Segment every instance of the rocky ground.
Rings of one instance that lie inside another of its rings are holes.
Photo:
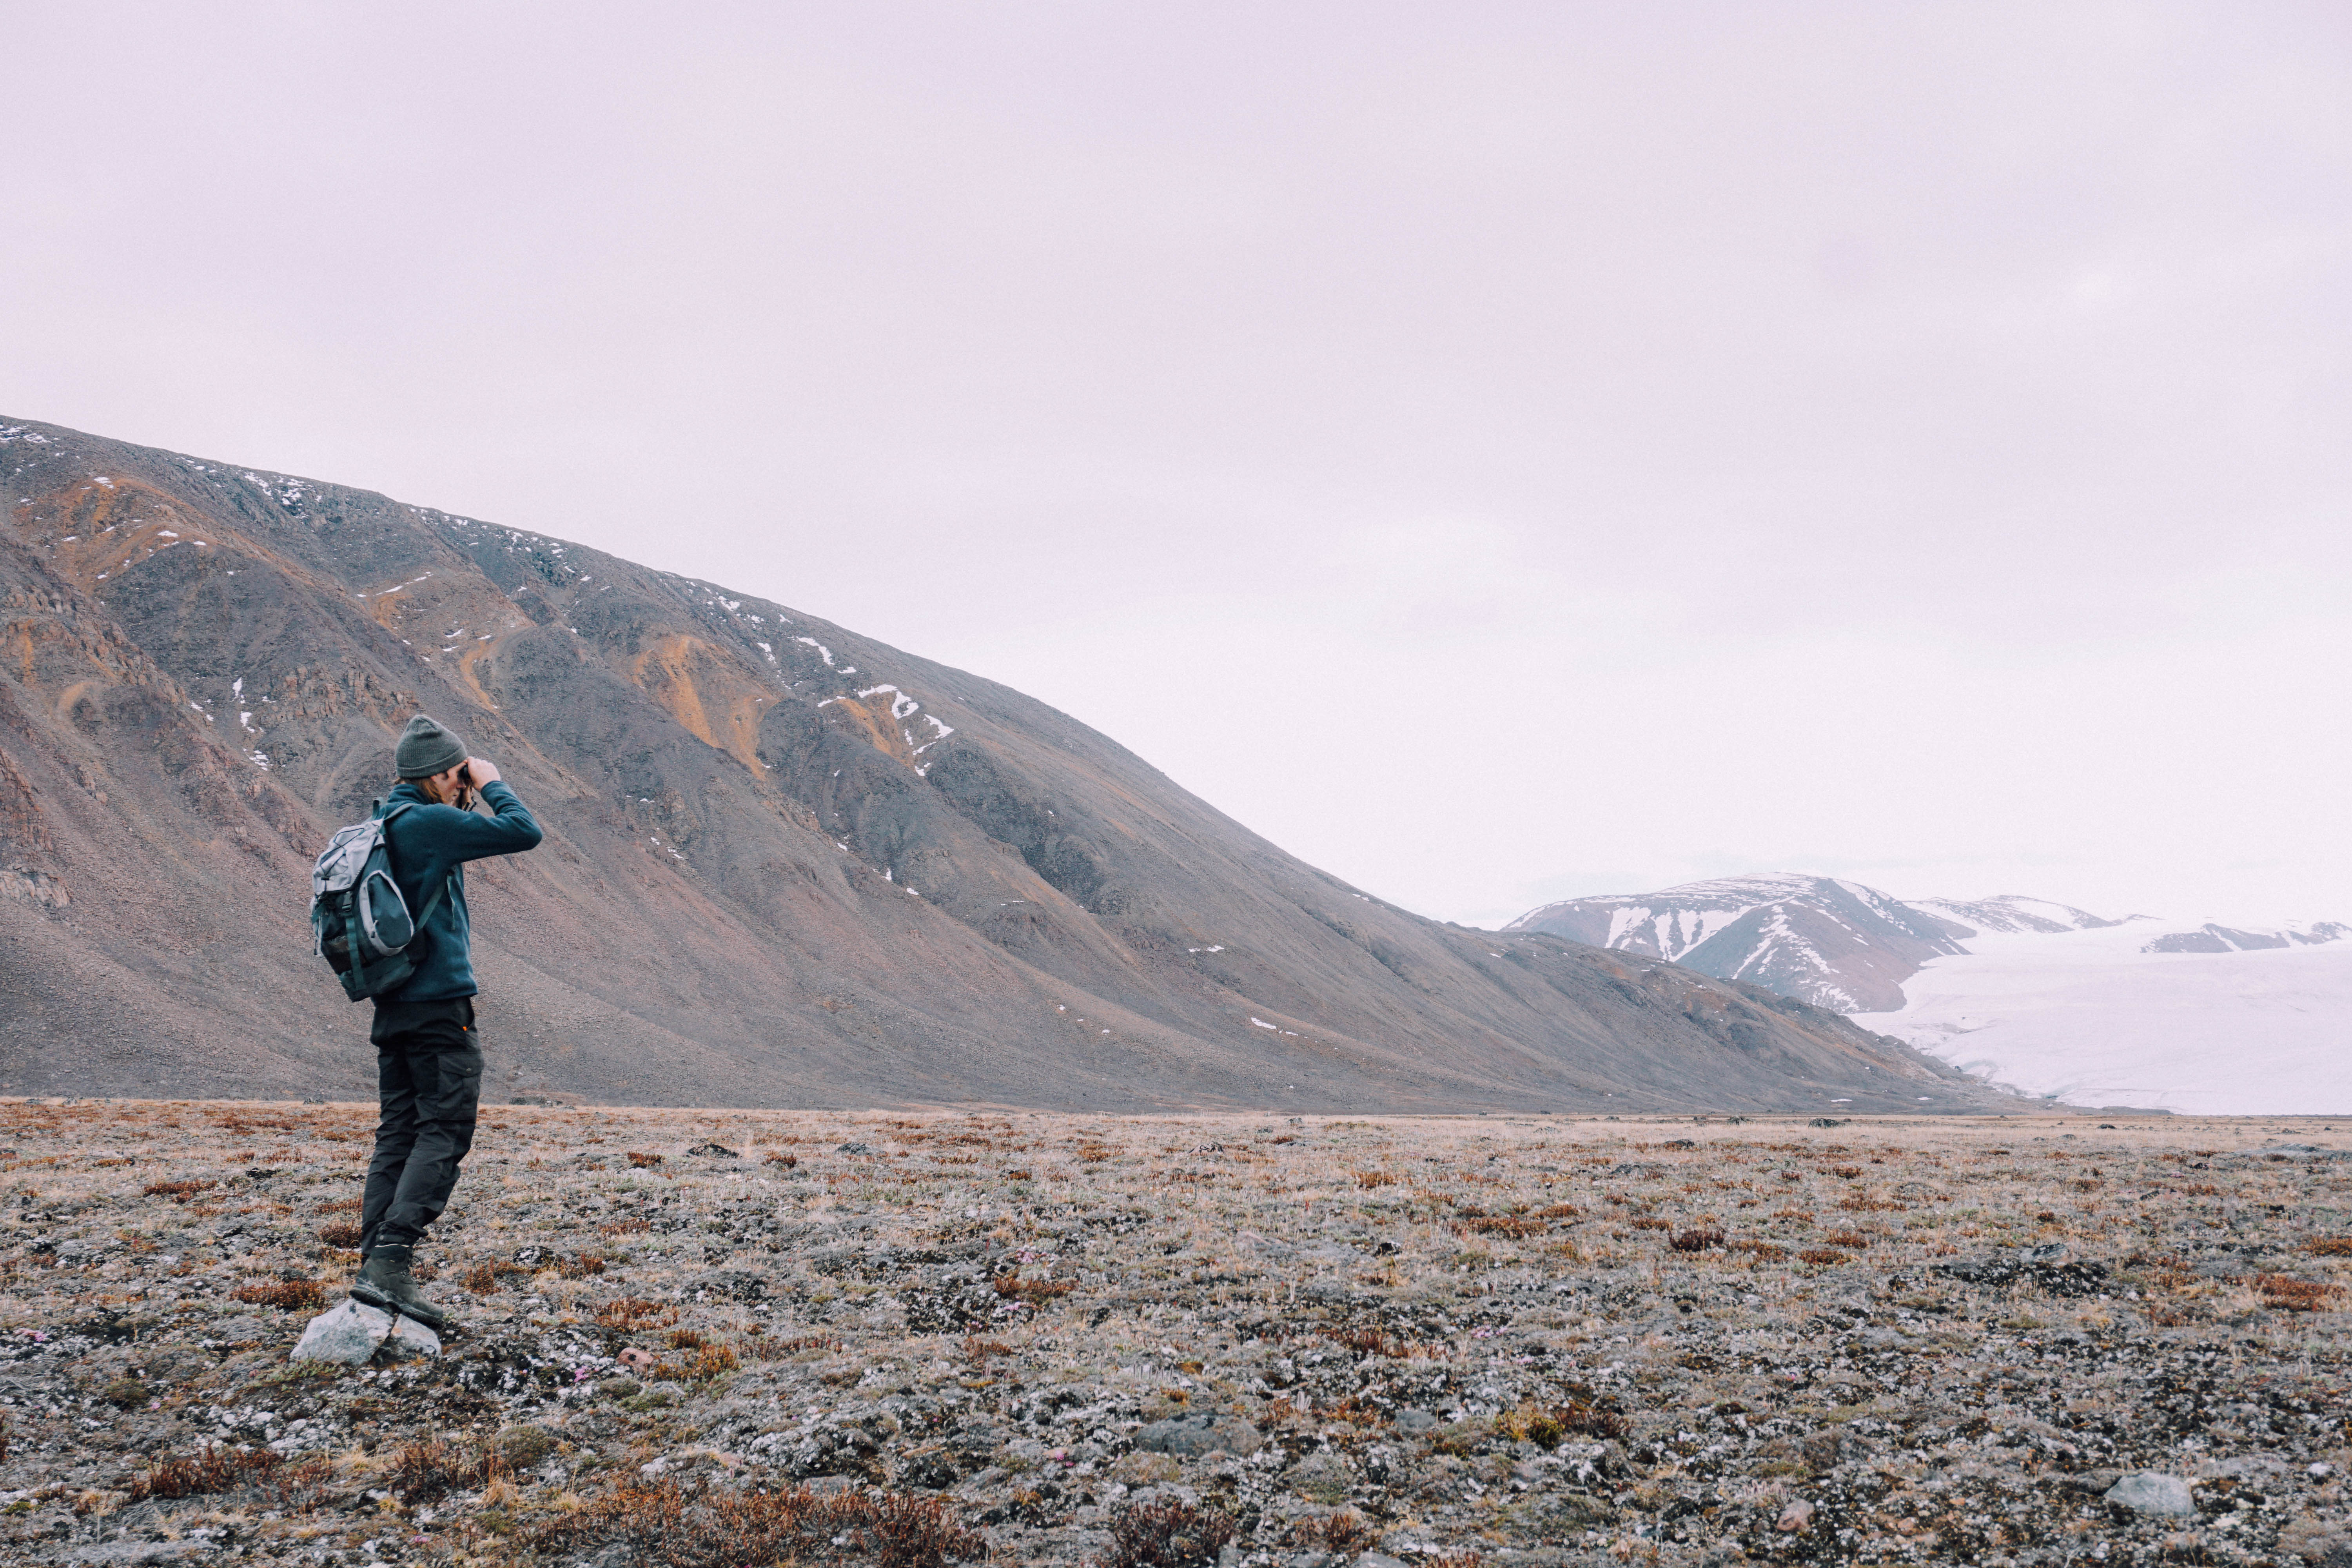
[[[432,1244],[433,1291],[464,1320],[440,1353],[354,1367],[289,1360],[304,1323],[341,1297],[373,1108],[250,1103],[1,1101],[0,1558],[17,1563],[2352,1563],[2342,1276],[2352,1253],[2352,1175],[2326,1121],[1403,1120],[726,1113],[510,1107],[488,1114],[456,1204]]]

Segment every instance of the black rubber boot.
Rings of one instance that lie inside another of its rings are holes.
[[[449,1314],[429,1302],[420,1294],[411,1274],[413,1247],[405,1245],[379,1245],[363,1261],[358,1277],[349,1289],[352,1297],[366,1305],[412,1319],[437,1331],[449,1326]]]

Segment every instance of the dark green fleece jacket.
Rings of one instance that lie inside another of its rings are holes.
[[[379,1003],[446,1000],[472,996],[478,992],[470,960],[469,924],[461,866],[466,861],[528,850],[541,843],[543,833],[530,813],[503,782],[490,782],[479,793],[495,816],[485,817],[431,801],[415,783],[404,781],[394,788],[385,804],[408,803],[409,808],[392,820],[385,831],[394,879],[412,911],[421,911],[436,888],[448,883],[442,902],[427,919],[408,950],[418,961],[415,974],[395,991],[377,998]]]

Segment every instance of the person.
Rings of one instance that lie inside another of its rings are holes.
[[[393,875],[410,910],[425,911],[436,888],[443,892],[408,947],[418,962],[414,973],[395,990],[376,997],[371,1039],[378,1053],[380,1120],[362,1202],[361,1268],[349,1294],[367,1305],[409,1317],[437,1330],[448,1325],[448,1314],[425,1299],[413,1278],[415,1249],[449,1200],[474,1135],[484,1061],[475,1026],[475,995],[463,862],[531,849],[542,840],[541,828],[488,759],[469,756],[458,738],[427,715],[411,718],[395,745],[394,761],[399,782],[384,805],[408,804],[384,829]],[[486,819],[470,810],[476,790],[494,815]]]

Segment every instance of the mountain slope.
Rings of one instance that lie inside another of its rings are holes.
[[[499,763],[549,830],[541,849],[471,873],[494,1091],[673,1103],[811,1104],[961,1100],[1103,1108],[1201,1102],[1338,1107],[1968,1107],[1982,1092],[1941,1066],[1770,993],[1528,931],[1505,938],[1434,924],[1367,897],[1250,834],[1104,737],[1022,694],[772,603],[552,540],[315,481],[224,466],[33,424],[0,426],[8,519],[0,556],[0,1092],[362,1093],[371,1073],[362,1025],[308,950],[304,870],[327,832],[387,787],[390,737],[410,712],[428,710]]]

